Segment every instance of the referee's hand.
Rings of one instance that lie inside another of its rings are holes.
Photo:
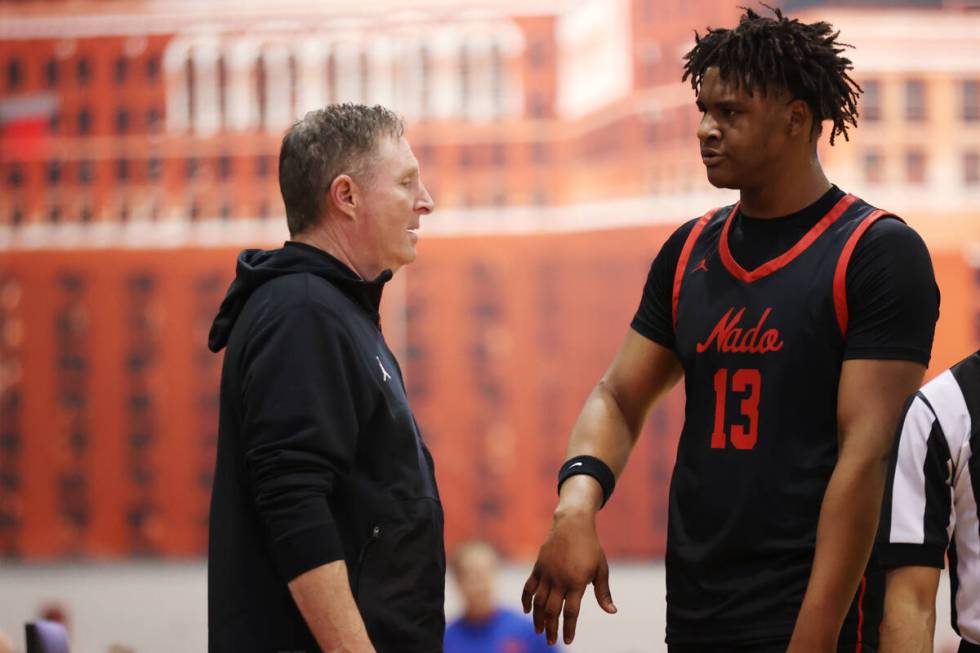
[[[560,615],[564,617],[563,637],[566,645],[573,641],[582,598],[589,583],[593,584],[597,601],[603,610],[611,614],[617,611],[611,596],[608,579],[609,573],[608,565],[596,532],[594,511],[576,511],[569,513],[557,512],[550,531],[539,552],[537,560],[522,592],[522,602],[525,613],[533,611],[534,626],[538,633],[546,632],[548,644],[552,645],[556,642]]]

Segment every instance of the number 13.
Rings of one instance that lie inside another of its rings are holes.
[[[732,391],[737,392],[749,392],[748,396],[741,401],[741,413],[748,419],[748,429],[739,424],[732,424],[730,439],[736,449],[746,450],[753,449],[758,439],[758,427],[761,375],[758,369],[737,369],[732,376]],[[723,368],[717,371],[714,377],[714,386],[716,397],[714,428],[711,438],[711,448],[724,449],[726,445],[725,418],[729,369]]]

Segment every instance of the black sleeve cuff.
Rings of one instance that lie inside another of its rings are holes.
[[[945,568],[945,548],[939,545],[931,544],[889,543],[878,546],[877,555],[879,565],[884,568],[889,568],[905,566],[920,566],[933,567],[941,569]]]
[[[322,565],[344,558],[344,550],[335,527],[333,523],[321,523],[280,537],[273,542],[272,549],[279,570],[287,582],[308,571]]]
[[[873,360],[895,360],[919,363],[928,367],[930,359],[930,353],[915,348],[893,347],[855,347],[846,349],[843,356],[843,360],[854,360],[858,359]]]

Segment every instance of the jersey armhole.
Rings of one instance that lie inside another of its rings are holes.
[[[673,281],[672,300],[672,326],[676,330],[679,299],[682,281],[692,250],[701,232],[707,224],[719,209],[713,209],[700,218],[688,234],[680,254],[675,272]]]
[[[833,284],[833,297],[836,316],[842,337],[846,337],[849,319],[846,284],[846,276],[848,265],[859,240],[866,231],[878,220],[884,217],[891,217],[902,220],[896,216],[883,210],[877,209],[863,219],[847,240],[836,265]]]

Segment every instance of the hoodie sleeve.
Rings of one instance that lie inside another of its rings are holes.
[[[354,460],[358,427],[358,398],[366,394],[355,390],[364,382],[353,345],[336,318],[324,307],[308,304],[285,310],[268,322],[257,326],[243,357],[244,455],[249,486],[280,571],[288,581],[309,570],[344,557],[343,548],[327,501],[338,477],[347,474]]]

